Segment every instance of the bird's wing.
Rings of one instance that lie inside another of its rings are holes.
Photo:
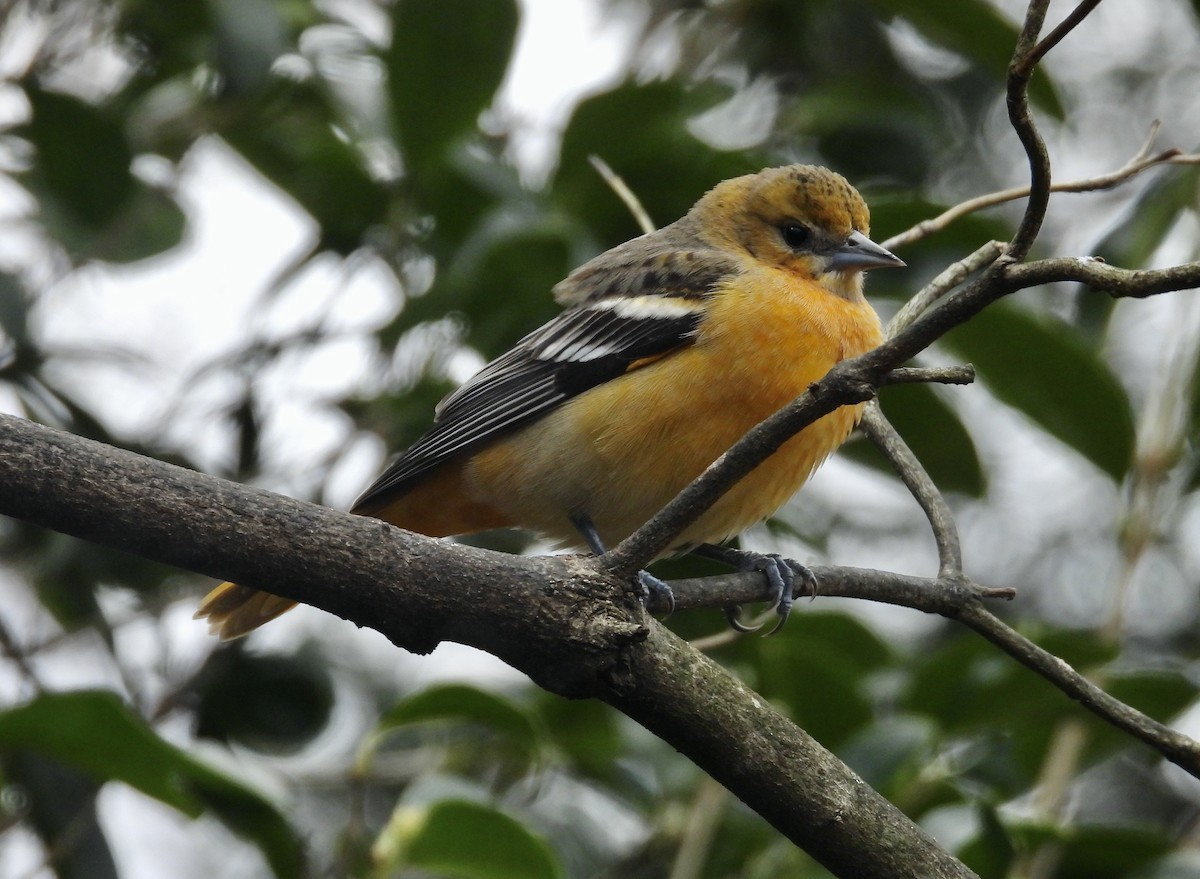
[[[731,259],[713,250],[687,253],[687,276],[683,282],[662,270],[663,259],[639,260],[633,265],[610,265],[610,272],[594,274],[597,289],[580,295],[581,304],[571,307],[513,346],[438,404],[433,426],[393,462],[356,502],[354,510],[384,501],[384,496],[408,490],[414,482],[449,458],[468,451],[549,412],[571,398],[691,342],[704,317],[706,298],[738,268]]]

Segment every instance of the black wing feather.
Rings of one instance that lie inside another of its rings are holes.
[[[453,456],[464,453],[536,419],[576,396],[624,373],[634,361],[663,355],[692,341],[703,317],[703,301],[692,285],[685,296],[673,297],[670,290],[651,290],[637,299],[652,303],[641,310],[628,298],[595,300],[569,309],[526,337],[445,398],[437,407],[434,425],[407,450],[400,454],[356,502],[355,510],[410,488],[418,479]],[[708,291],[728,272],[728,261],[714,260]]]

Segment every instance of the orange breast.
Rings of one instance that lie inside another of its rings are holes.
[[[870,349],[882,339],[878,318],[865,300],[847,301],[813,285],[799,289],[792,278],[764,272],[756,284],[726,291],[714,300],[714,309],[693,345],[587,392],[550,415],[479,452],[463,469],[464,484],[473,499],[499,511],[512,521],[576,546],[580,542],[567,518],[575,509],[589,514],[608,546],[633,532],[752,427],[794,399],[838,361]],[[737,485],[680,537],[679,546],[723,540],[773,513],[801,486],[815,467],[847,437],[862,407],[844,407],[809,426]]]

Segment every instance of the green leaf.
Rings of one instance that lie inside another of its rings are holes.
[[[1131,404],[1123,388],[1095,350],[1083,343],[1078,330],[1058,320],[1037,316],[1004,302],[990,307],[943,338],[945,345],[971,363],[998,399],[1021,412],[1120,482],[1132,461],[1135,433]]]
[[[358,772],[365,774],[381,745],[399,730],[418,727],[417,735],[423,742],[428,736],[427,725],[436,725],[442,741],[451,746],[444,751],[443,771],[472,773],[471,767],[486,767],[491,780],[500,787],[509,784],[528,772],[539,756],[546,736],[533,714],[512,701],[494,693],[466,685],[453,684],[429,688],[400,701],[380,719],[373,734],[366,737],[356,758]],[[403,747],[417,744],[409,741],[398,743]]]
[[[905,714],[884,718],[860,730],[839,749],[839,756],[872,787],[890,799],[901,799],[904,784],[926,766],[934,749],[936,729],[928,719]]]
[[[1196,700],[1197,688],[1184,672],[1159,668],[1135,670],[1121,669],[1119,659],[1116,671],[1106,672],[1102,682],[1104,689],[1115,698],[1153,718],[1165,723],[1169,722]],[[1089,757],[1099,756],[1132,744],[1127,734],[1108,725],[1097,724],[1095,734],[1089,748]]]
[[[10,366],[8,358],[15,356],[18,349],[23,349],[30,345],[29,320],[30,300],[19,278],[10,272],[0,270],[0,373]]]
[[[178,204],[167,194],[138,182],[132,196],[114,217],[104,232],[87,242],[79,255],[108,262],[128,263],[156,256],[176,246],[182,241],[186,225],[186,216]]]
[[[914,384],[889,387],[880,396],[880,403],[884,413],[909,446],[939,488],[978,497],[985,493],[985,478],[973,440],[956,413],[930,385]],[[869,466],[894,475],[893,469],[871,442],[856,442],[843,447],[840,453]]]
[[[283,6],[270,0],[210,0],[206,5],[214,17],[212,31],[216,41],[214,51],[222,76],[224,97],[248,94],[263,87],[270,79],[272,66],[289,48],[283,20]]]
[[[502,812],[469,801],[447,800],[424,807],[401,806],[394,813],[373,848],[377,859],[393,870],[408,866],[455,879],[558,879],[566,874],[548,845],[518,822]]]
[[[100,781],[118,780],[194,818],[209,809],[235,832],[255,843],[263,852],[277,877],[295,877],[304,874],[303,846],[281,813],[258,793],[187,755],[162,739],[111,693],[88,691],[46,693],[21,706],[0,713],[0,753],[22,750],[37,752],[74,767]]]
[[[542,737],[542,733],[533,716],[515,703],[494,693],[463,684],[447,684],[426,689],[397,703],[377,723],[377,731],[382,732],[414,724],[436,721],[475,723],[501,734],[527,747],[533,747]]]
[[[1059,701],[1065,707],[1070,705],[1069,701],[1043,681],[1039,687],[1035,675],[974,636],[960,634],[947,642],[924,648],[915,663],[904,704],[911,710],[934,717],[946,730],[966,730],[994,720],[1008,726],[1016,714],[1025,712],[1023,706],[1032,700],[1040,704],[1044,695]],[[1115,652],[1088,633],[1051,631],[1036,634],[1024,633],[1045,649],[1079,668],[1095,667],[1112,659]],[[996,718],[995,705],[1006,705],[1003,717]]]
[[[531,330],[555,316],[559,310],[550,291],[570,270],[570,242],[550,222],[538,223],[535,218],[529,225],[477,236],[478,252],[461,251],[454,265],[433,288],[431,294],[412,304],[460,311],[468,319],[470,344],[489,358],[498,356]],[[497,302],[505,303],[503,308],[497,308]],[[419,313],[419,307],[414,307],[413,314]]]
[[[1174,848],[1174,842],[1163,833],[1144,828],[1105,826],[1096,825],[1069,829],[1059,868],[1055,873],[1056,879],[1125,879],[1138,870],[1167,854]]]
[[[1114,672],[1107,680],[1105,688],[1112,696],[1152,717],[1165,721],[1173,717],[1186,707],[1196,698],[1197,688],[1187,675],[1177,671],[1163,669]]]
[[[375,432],[388,440],[389,444],[399,449],[407,448],[429,429],[436,406],[456,385],[443,378],[422,374],[413,384],[368,398],[356,398],[340,401],[339,405],[361,429]]]
[[[1133,268],[1145,266],[1166,238],[1168,233],[1178,220],[1180,213],[1187,209],[1200,209],[1200,167],[1168,168],[1146,187],[1126,209],[1122,218],[1094,247],[1092,252],[1112,264]]]
[[[1126,208],[1116,226],[1109,231],[1088,251],[1111,264],[1129,268],[1146,267],[1184,211],[1200,209],[1200,167],[1168,168],[1148,185]],[[1077,296],[1078,321],[1091,338],[1100,339],[1106,329],[1115,305],[1114,298],[1081,287]]]
[[[606,705],[596,700],[568,700],[538,692],[535,696],[541,726],[552,740],[557,749],[568,756],[575,772],[591,777],[610,781],[620,773],[620,761],[627,745],[622,734],[619,715]]]
[[[48,232],[62,244],[73,258],[128,262],[154,256],[180,243],[186,221],[182,210],[170,196],[137,180],[130,171],[133,155],[119,117],[98,107],[64,95],[30,88],[28,94],[33,116],[24,131],[36,149],[35,162],[23,179],[39,202],[39,219]]]
[[[54,874],[57,879],[118,879],[119,874],[106,838],[96,815],[96,798],[100,786],[92,779],[58,761],[30,751],[20,750],[6,754],[0,762],[6,788],[15,784],[23,794],[22,820],[32,826],[48,851],[54,852]]]
[[[503,78],[512,53],[518,21],[518,9],[514,0],[402,0],[393,9],[393,43],[386,57],[391,105],[405,157],[417,177],[444,159],[453,143],[475,129],[480,114],[489,106]]]
[[[33,172],[44,214],[54,209],[68,220],[94,232],[103,230],[133,195],[135,182],[130,169],[133,156],[118,120],[107,115],[99,108],[73,97],[31,88],[27,93],[33,114],[25,132],[37,150]],[[58,237],[68,238],[53,230]]]
[[[865,678],[888,662],[892,652],[870,629],[848,615],[837,613],[795,613],[783,633],[773,639],[759,639],[756,666],[759,677],[759,692],[769,699],[787,706],[789,716],[827,746],[834,747],[871,721],[873,713]]]
[[[960,635],[944,643],[927,646],[913,663],[912,678],[900,703],[905,710],[930,717],[945,731],[961,738],[973,737],[979,745],[979,753],[959,767],[956,773],[995,788],[1001,798],[1019,795],[1034,782],[1057,723],[1068,720],[1085,722],[1089,734],[1086,765],[1130,743],[1128,737],[1091,717],[1045,680],[974,636]],[[1162,673],[1123,673],[1112,677],[1114,690],[1153,710],[1164,720],[1194,697],[1194,690],[1181,677]],[[1116,648],[1097,639],[1092,633],[1064,630],[1041,630],[1024,633],[1041,647],[1085,674],[1095,673],[1117,657]],[[1136,691],[1144,684],[1147,691],[1141,696]]]
[[[997,214],[977,212],[960,218],[945,228],[904,248],[902,256],[911,265],[915,256],[939,262],[938,268],[944,268],[946,262],[960,258],[989,240],[1006,240],[1012,236],[1013,226]],[[880,241],[890,235],[897,234],[923,221],[931,219],[943,213],[950,205],[915,197],[911,192],[889,190],[867,193],[871,211],[872,237]],[[879,278],[871,277],[868,291],[877,285]],[[892,275],[893,279],[912,273],[900,271]]]
[[[312,650],[302,650],[293,655],[253,654],[241,648],[213,651],[193,680],[189,702],[194,704],[196,736],[226,742],[233,740],[259,750],[277,753],[295,752],[310,742],[326,727],[335,697],[327,659]]]
[[[870,77],[848,75],[803,90],[789,103],[786,123],[813,136],[831,136],[848,129],[879,125],[884,121],[896,125],[902,122],[915,133],[936,125],[928,102],[911,89],[908,83],[870,81]]]
[[[822,160],[856,182],[877,179],[902,181],[911,191],[921,187],[929,172],[928,165],[934,153],[930,144],[937,141],[941,123],[926,93],[902,77],[881,80],[878,69],[861,69],[854,73],[812,82],[782,105],[775,137],[816,139]]]
[[[1007,875],[1015,853],[1013,843],[1000,817],[991,805],[981,804],[976,807],[979,813],[979,832],[976,837],[956,852],[963,862],[981,877],[999,877]]]

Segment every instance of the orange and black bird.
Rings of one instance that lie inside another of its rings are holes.
[[[838,362],[873,349],[883,339],[879,319],[863,295],[863,270],[904,264],[869,238],[869,213],[863,198],[842,176],[818,166],[792,165],[726,180],[704,195],[682,219],[616,247],[580,266],[553,289],[564,311],[485,367],[438,405],[431,428],[395,460],[358,500],[351,511],[435,538],[516,526],[598,553],[632,533],[755,425],[790,402]],[[672,551],[696,550],[745,570],[762,570],[776,587],[781,620],[786,618],[796,577],[811,577],[799,563],[719,545],[779,509],[854,428],[862,405],[841,407],[805,428],[736,485],[680,535]],[[226,582],[206,596],[198,612],[223,639],[240,637],[293,606],[293,601]],[[643,571],[642,586],[670,595],[668,586]]]

